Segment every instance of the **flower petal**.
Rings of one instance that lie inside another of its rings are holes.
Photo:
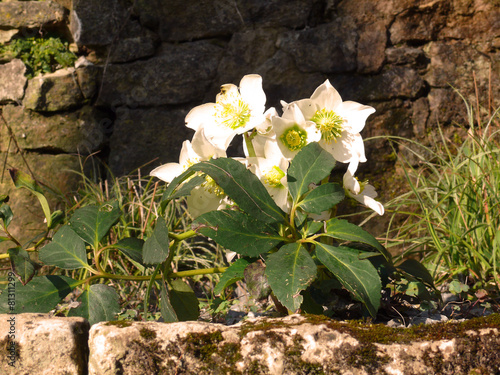
[[[359,133],[364,127],[368,116],[375,112],[375,108],[352,101],[345,101],[339,109],[338,114],[347,120],[347,124],[351,129],[352,133]]]
[[[240,82],[240,92],[241,96],[245,102],[247,102],[252,110],[259,113],[263,113],[264,111],[266,100],[266,96],[264,91],[262,87],[262,76],[255,74],[250,74],[243,77]]]
[[[169,183],[176,177],[181,174],[184,170],[183,166],[178,163],[168,163],[154,169],[149,175],[154,176],[164,181]]]

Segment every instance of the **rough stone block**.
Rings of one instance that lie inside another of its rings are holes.
[[[39,151],[55,153],[74,153],[87,154],[98,149],[106,140],[105,130],[109,131],[112,129],[104,129],[113,121],[98,109],[88,106],[83,107],[77,111],[53,114],[48,116],[35,112],[26,110],[19,106],[8,105],[3,108],[3,116],[15,136],[18,146],[23,150]],[[7,127],[3,126],[0,129],[0,152],[13,152],[17,151],[10,139]]]
[[[451,373],[458,374],[469,374],[480,368],[486,373],[497,373],[500,369],[496,348],[500,345],[498,318],[478,329],[476,324],[466,325],[437,323],[430,328],[424,326],[411,332],[378,325],[361,325],[357,323],[337,322],[321,317],[292,315],[285,318],[271,319],[250,319],[233,326],[228,326],[199,322],[163,323],[133,322],[99,323],[91,327],[89,338],[89,375],[114,374],[122,373],[131,375],[151,373],[215,374],[287,374],[321,373],[332,374],[336,373],[364,375],[373,374],[408,374],[421,375]]]
[[[115,107],[123,105],[131,107],[142,106],[159,106],[167,104],[180,104],[192,101],[202,100],[216,73],[218,64],[225,49],[208,42],[202,41],[175,45],[163,45],[158,55],[147,60],[124,64],[109,64],[103,78],[102,88],[96,104]]]
[[[115,121],[113,134],[110,140],[110,147],[109,164],[110,168],[115,175],[125,175],[146,164],[151,163],[140,170],[143,174],[148,173],[155,167],[168,162],[177,162],[183,141],[192,138],[193,131],[185,127],[185,117],[188,112],[188,108],[180,109],[165,109],[161,108],[143,109],[136,109],[120,108],[117,112],[117,117]]]
[[[24,154],[24,158],[18,153],[11,153],[7,154],[0,152],[0,159],[6,162],[7,168],[16,168],[28,174],[33,173],[34,177],[50,189],[46,194],[52,211],[65,208],[61,200],[63,196],[71,197],[78,188],[81,178],[78,173],[82,173],[79,157],[66,154],[54,155],[31,153]],[[0,192],[10,196],[9,204],[13,211],[14,217],[9,227],[10,232],[23,244],[41,234],[46,228],[43,211],[36,197],[25,189],[16,189],[6,170],[3,178],[0,182]],[[13,245],[10,241],[0,242],[0,251],[4,251]]]
[[[11,102],[17,102],[23,99],[24,93],[24,89],[26,85],[27,79],[24,75],[26,71],[26,67],[22,61],[18,59],[15,59],[10,62],[2,65],[0,65],[0,103]]]
[[[284,33],[278,40],[277,44],[279,48],[291,55],[300,71],[305,72],[338,73],[342,73],[355,71],[357,66],[356,55],[356,51],[358,36],[352,25],[354,19],[346,17],[339,20],[313,28]]]
[[[129,16],[125,2],[120,0],[73,0],[72,10],[70,16],[70,28],[74,41],[79,45],[84,45],[101,46],[111,44],[115,39],[123,27],[123,24],[127,21]]]
[[[78,84],[76,73],[74,68],[62,69],[50,74],[40,75],[28,81],[28,86],[27,86],[23,103],[26,108],[37,111],[45,111],[49,112],[67,110],[82,105],[84,97]]]
[[[82,375],[87,373],[88,346],[87,345],[89,324],[85,319],[76,317],[70,318],[50,317],[46,314],[28,314],[0,315],[0,337],[2,349],[0,353],[0,370],[2,374],[9,375],[40,374],[63,375]]]
[[[42,27],[51,24],[51,25],[64,22],[66,18],[66,11],[64,7],[51,1],[16,1],[14,2],[0,2],[0,27],[5,28],[15,28],[30,27],[28,28]]]

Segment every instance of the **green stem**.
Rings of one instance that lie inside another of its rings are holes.
[[[256,153],[253,145],[251,141],[253,137],[251,133],[250,135],[247,131],[247,133],[244,133],[244,138],[248,153],[248,156],[251,157],[256,157]]]
[[[180,234],[176,234],[172,232],[169,232],[169,237],[173,238],[176,241],[181,241],[194,236],[197,235],[197,232],[193,230],[190,230]]]

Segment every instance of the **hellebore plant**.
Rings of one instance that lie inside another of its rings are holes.
[[[407,261],[395,268],[388,252],[375,238],[360,227],[335,217],[336,206],[347,196],[353,198],[382,215],[385,207],[374,199],[376,193],[372,185],[356,180],[355,173],[359,163],[367,161],[360,132],[374,108],[344,100],[328,81],[318,87],[310,98],[284,104],[281,117],[274,108],[265,109],[266,98],[259,75],[244,76],[239,86],[224,84],[214,103],[203,104],[191,110],[186,117],[186,125],[195,131],[193,139],[184,141],[178,163],[168,163],[153,170],[150,174],[168,183],[161,198],[154,228],[143,238],[111,238],[109,230],[120,224],[120,208],[116,200],[77,208],[67,224],[61,225],[62,213],[50,211],[42,189],[34,180],[19,171],[10,170],[15,186],[29,189],[41,202],[48,230],[38,239],[24,246],[11,235],[8,228],[13,216],[5,196],[0,196],[0,217],[5,235],[0,240],[13,242],[16,246],[8,251],[11,267],[8,286],[0,296],[0,312],[48,312],[70,293],[77,290],[79,306],[68,313],[85,317],[92,323],[113,319],[119,311],[118,296],[113,287],[101,281],[148,282],[144,303],[146,318],[150,291],[156,286],[160,291],[160,311],[165,322],[198,319],[199,303],[193,291],[183,278],[214,273],[223,273],[213,292],[217,294],[244,277],[245,269],[256,265],[262,268],[277,308],[292,313],[299,311],[323,313],[323,307],[313,297],[312,289],[326,290],[325,283],[335,283],[346,290],[365,307],[367,313],[374,317],[379,309],[382,289],[395,272],[431,285],[433,280],[417,261]],[[174,272],[173,261],[182,242],[201,233],[226,249],[232,262],[229,267]],[[182,197],[186,198],[188,212],[194,219],[190,230],[179,233],[171,216],[170,203]],[[138,270],[132,274],[121,274],[109,266],[110,252],[123,256]],[[226,151],[232,140],[240,134],[244,139],[244,156],[227,159]],[[73,276],[53,275],[35,276],[41,264],[71,271]],[[336,162],[349,163],[341,184],[329,181]]]

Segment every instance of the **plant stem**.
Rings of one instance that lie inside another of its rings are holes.
[[[169,232],[169,237],[173,238],[176,241],[181,241],[194,236],[198,233],[197,232],[193,230],[190,230],[180,234],[176,234],[172,232]]]

